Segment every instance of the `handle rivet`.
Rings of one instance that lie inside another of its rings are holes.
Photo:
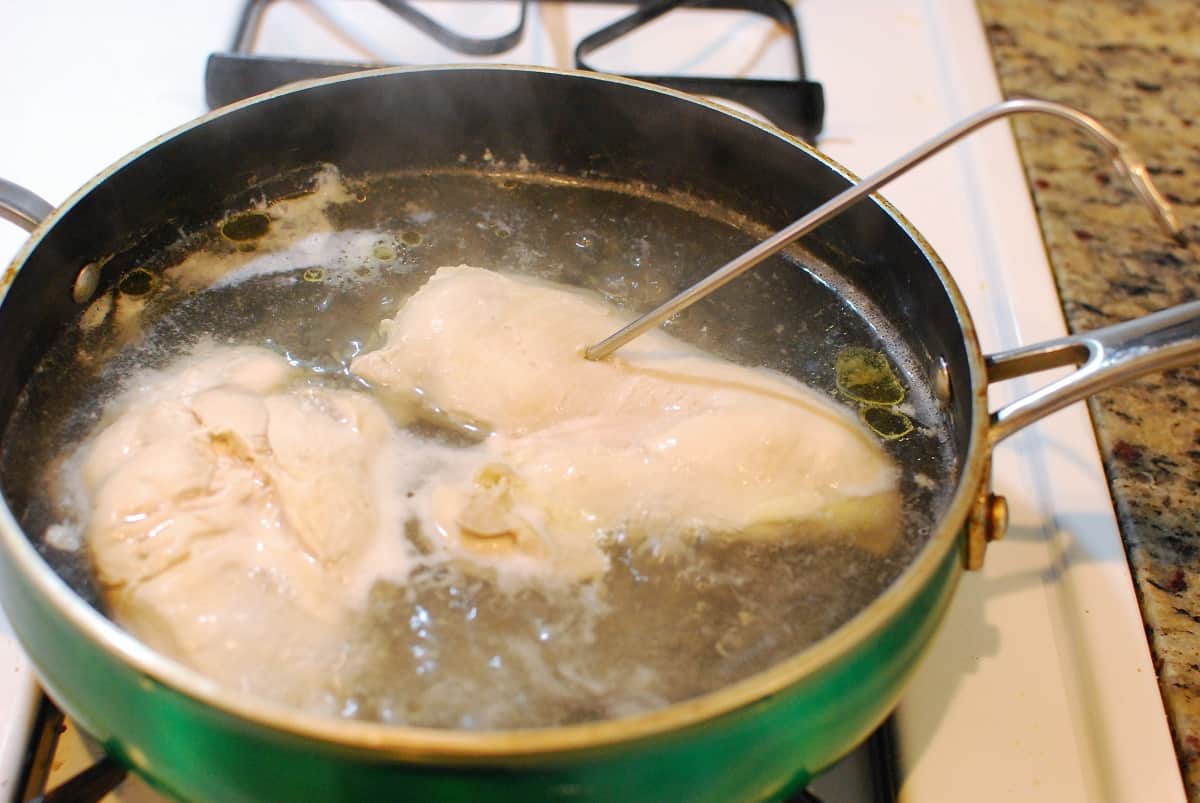
[[[986,535],[988,541],[994,541],[1002,539],[1006,533],[1009,523],[1009,510],[1006,498],[1001,495],[989,494],[987,509]]]
[[[72,296],[75,303],[84,304],[91,300],[98,286],[101,272],[99,265],[95,262],[90,262],[80,270],[73,285]]]
[[[1009,523],[1008,503],[1005,497],[989,491],[991,466],[989,462],[985,467],[981,488],[972,507],[965,530],[964,564],[966,569],[974,571],[982,568],[988,544],[1004,537]]]
[[[936,398],[943,404],[949,404],[952,398],[952,390],[948,364],[944,357],[937,356],[932,373],[932,385]]]

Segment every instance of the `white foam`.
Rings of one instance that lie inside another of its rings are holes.
[[[315,232],[301,238],[287,248],[263,254],[228,272],[214,282],[212,288],[233,286],[254,278],[289,273],[310,269],[323,271],[323,275],[317,281],[353,282],[368,279],[382,271],[406,272],[411,268],[396,258],[401,249],[392,236],[365,230]],[[386,252],[392,258],[380,258]]]

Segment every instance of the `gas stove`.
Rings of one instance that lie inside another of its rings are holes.
[[[811,794],[828,803],[868,800],[941,801],[1184,801],[1184,794],[1124,554],[1086,409],[1079,404],[1001,444],[994,458],[994,484],[1009,500],[1012,524],[1006,541],[991,547],[984,570],[964,577],[946,621],[886,731],[813,785]],[[595,70],[677,78],[744,77],[798,86],[819,81],[825,101],[818,147],[862,175],[969,113],[1000,98],[989,51],[973,4],[955,0],[797,0],[796,29],[739,1],[664,12],[619,39],[594,38],[584,57]],[[8,123],[0,128],[0,174],[57,202],[125,152],[206,110],[205,70],[211,54],[233,52],[246,0],[214,0],[201,4],[122,0],[96,4],[57,1],[0,10],[0,72],[10,77],[0,92]],[[1009,128],[996,125],[884,189],[883,193],[924,233],[960,283],[987,352],[1063,335],[1064,322]],[[574,68],[578,43],[631,15],[629,4],[422,0],[420,13],[460,37],[504,39],[524,14],[525,30],[512,49],[493,55],[464,55],[377,4],[360,0],[289,0],[263,5],[253,52],[281,58],[366,63],[509,62]],[[6,628],[0,627],[0,796],[18,796],[38,695],[32,670]],[[95,759],[94,749],[70,728],[49,761],[52,786]],[[1033,389],[1035,381],[1021,379],[990,390],[993,406]],[[0,228],[0,255],[13,255],[25,238],[15,227]],[[120,788],[115,799],[147,799],[148,791],[133,779]],[[807,74],[798,69],[794,29],[799,31]],[[720,82],[690,87],[719,95]],[[741,105],[758,114],[763,108],[741,96]]]

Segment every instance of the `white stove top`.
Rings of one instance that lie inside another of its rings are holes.
[[[947,621],[897,713],[904,801],[1184,801],[1184,793],[1087,412],[1078,404],[1000,446],[995,457],[995,487],[1009,499],[1013,522],[1006,541],[992,546],[984,571],[965,576]],[[203,112],[203,69],[208,52],[229,48],[240,0],[187,3],[123,0],[99,3],[50,1],[0,7],[0,109],[0,174],[58,202],[94,174],[139,144]],[[989,55],[973,4],[962,0],[798,0],[809,75],[824,84],[828,108],[821,148],[862,175],[975,109],[1000,99]],[[885,189],[884,193],[920,228],[953,271],[973,313],[986,351],[1062,335],[1063,320],[1011,134],[999,124]],[[596,55],[597,67],[646,73],[739,74],[792,78],[786,40],[771,22],[734,12],[678,12]],[[295,0],[274,5],[266,19],[259,49],[274,53],[413,63],[463,60],[412,34],[405,24],[362,0]],[[34,696],[32,673],[0,619],[0,797],[11,795]],[[495,60],[569,67],[574,41],[628,8],[545,6],[531,10],[532,31],[518,50]],[[515,6],[426,0],[421,7],[442,20],[470,20],[460,30],[499,34],[515,22]],[[14,254],[25,237],[12,226],[0,228],[0,258]],[[992,391],[994,404],[1033,386],[1020,380]]]

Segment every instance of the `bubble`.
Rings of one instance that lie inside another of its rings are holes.
[[[715,651],[723,657],[729,657],[745,651],[750,644],[748,636],[739,628],[732,628],[723,634],[721,638],[715,643]]]

